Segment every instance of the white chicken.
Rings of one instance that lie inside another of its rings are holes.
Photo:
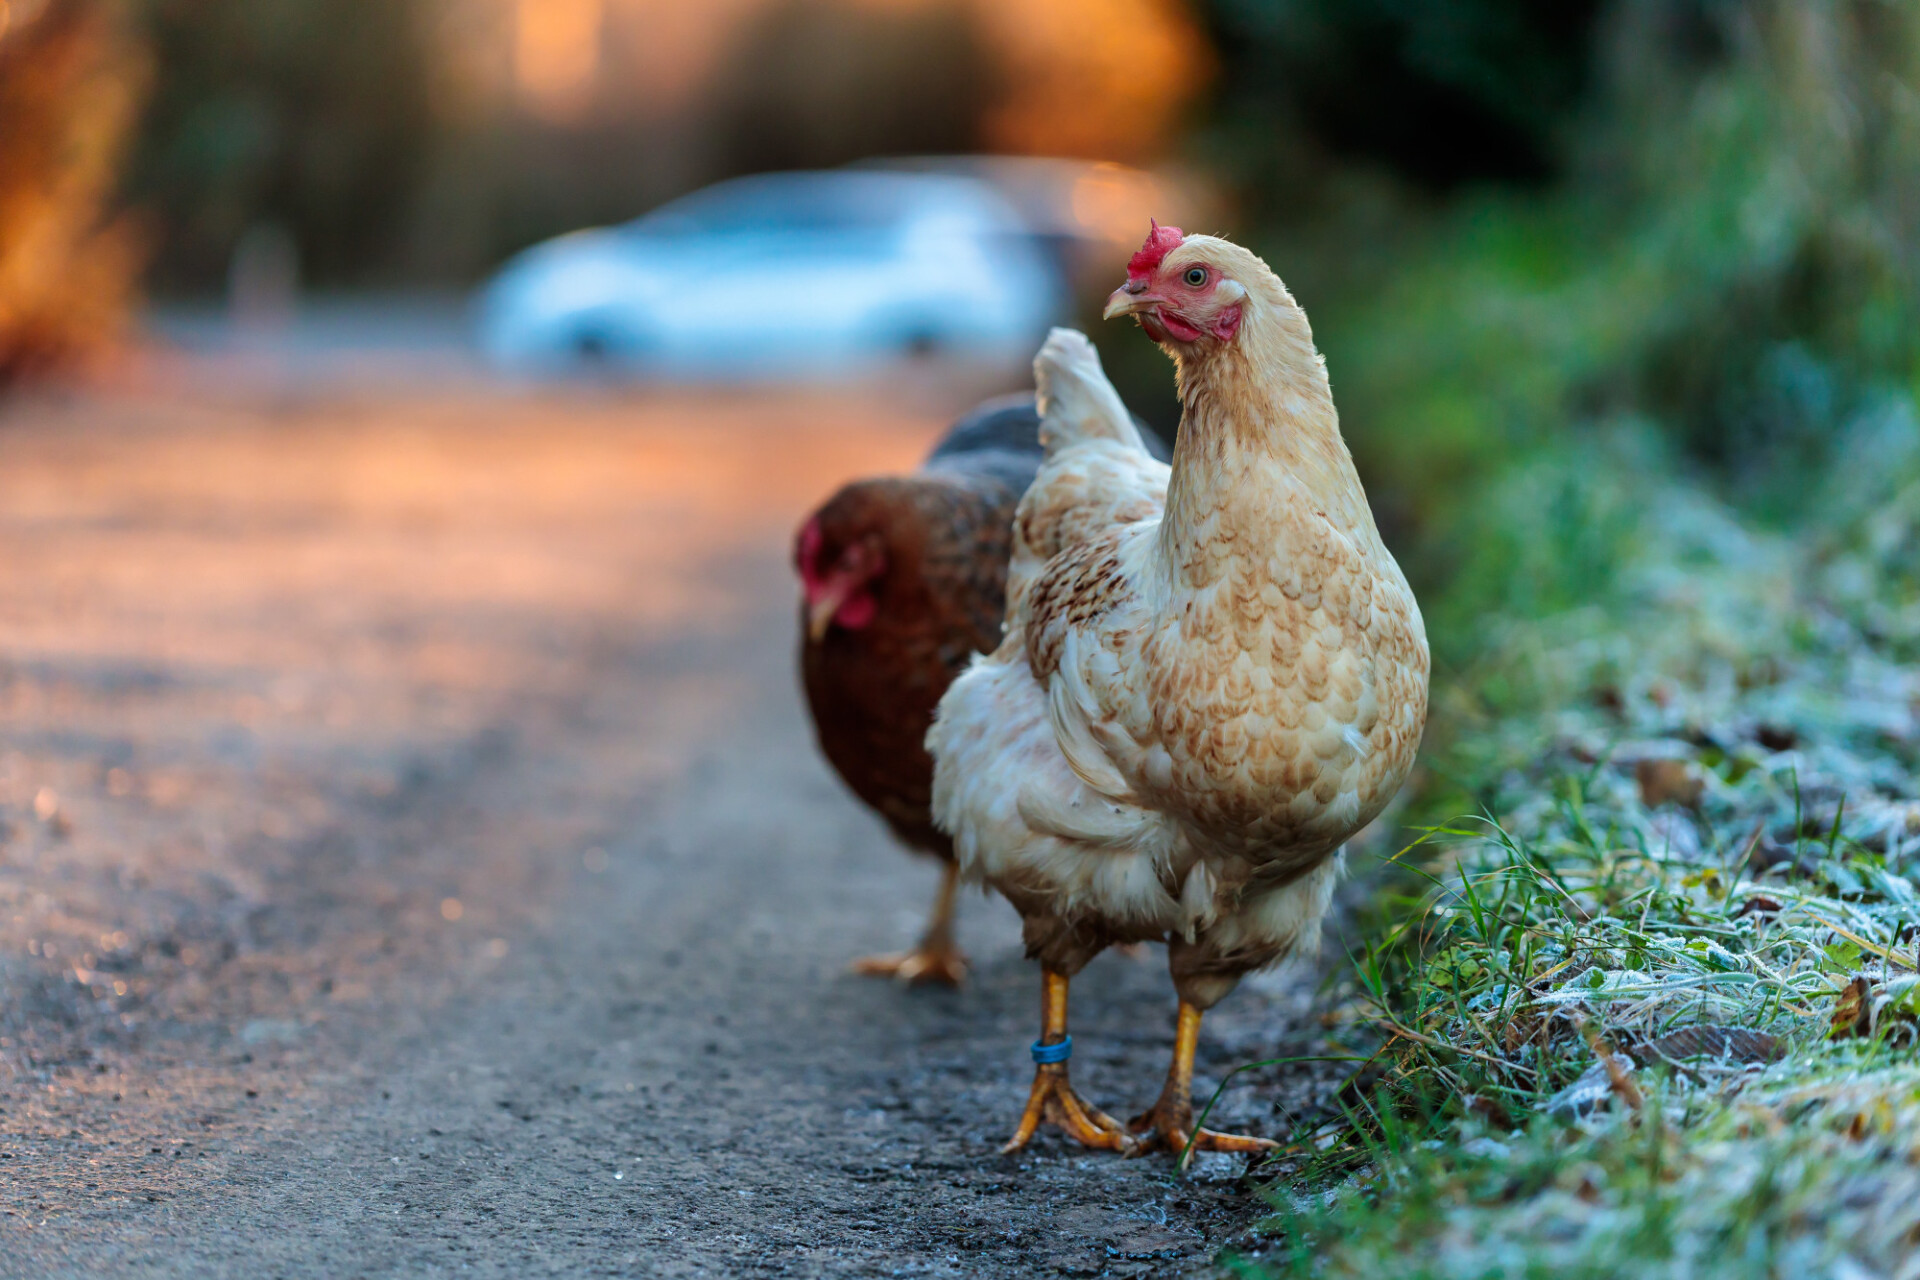
[[[1229,241],[1156,226],[1107,306],[1107,316],[1133,315],[1175,361],[1184,411],[1171,468],[1151,459],[1083,334],[1055,329],[1035,361],[1047,458],[1016,512],[1004,641],[960,676],[944,696],[926,743],[935,760],[933,819],[953,836],[962,876],[998,889],[1022,914],[1027,955],[1042,964],[1045,989],[1035,1082],[1008,1151],[1024,1146],[1044,1118],[1086,1145],[1126,1151],[1187,1147],[1250,1151],[1271,1147],[1267,1140],[1193,1129],[1191,1074],[1201,1017],[1247,973],[1316,945],[1346,839],[1379,814],[1409,773],[1424,726],[1429,657],[1421,616],[1404,576],[1381,540],[1339,429],[1325,370],[1303,311],[1261,259]],[[1126,1127],[1077,1098],[1068,1080],[1068,981],[1107,945],[1164,940],[1179,1004],[1172,1066],[1157,1103]]]

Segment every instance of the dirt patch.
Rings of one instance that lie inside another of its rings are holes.
[[[429,1274],[1157,1275],[1199,1266],[1260,1207],[1226,1159],[1174,1181],[1165,1162],[1088,1156],[1046,1137],[1017,1160],[995,1155],[1024,1095],[1038,988],[1003,904],[970,900],[961,921],[977,980],[961,994],[906,992],[843,972],[849,958],[911,937],[934,873],[899,853],[817,761],[794,687],[786,537],[804,510],[843,476],[906,464],[939,424],[872,398],[338,393],[281,403],[176,392],[13,405],[0,424],[0,869],[0,1141],[0,1270],[34,1274]],[[1076,1082],[1120,1115],[1151,1100],[1171,1042],[1171,998],[1158,953],[1103,957],[1075,988]],[[1318,1045],[1297,979],[1243,989],[1208,1020],[1201,1074]],[[1324,1097],[1329,1077],[1289,1068],[1229,1093],[1222,1122],[1271,1133]]]

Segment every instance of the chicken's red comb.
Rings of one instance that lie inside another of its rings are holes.
[[[1141,248],[1132,255],[1127,264],[1129,277],[1144,276],[1157,268],[1167,254],[1184,242],[1184,233],[1179,227],[1161,226],[1155,221],[1150,220],[1152,229]]]

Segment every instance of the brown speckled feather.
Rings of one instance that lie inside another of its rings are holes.
[[[962,875],[995,886],[1022,911],[1031,955],[1067,975],[1103,944],[1137,937],[1166,939],[1181,998],[1204,1010],[1246,972],[1314,943],[1331,894],[1340,844],[1380,813],[1410,771],[1425,721],[1428,651],[1418,605],[1376,528],[1340,431],[1329,387],[1304,314],[1267,266],[1238,245],[1195,235],[1165,257],[1170,273],[1198,264],[1208,279],[1231,282],[1245,315],[1217,342],[1173,346],[1185,412],[1171,470],[1134,445],[1085,337],[1057,330],[1035,364],[1049,408],[1047,459],[1016,513],[1007,636],[996,652],[954,682],[928,741],[937,761],[933,811],[953,836]]]

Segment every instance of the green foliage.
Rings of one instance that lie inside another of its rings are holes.
[[[1483,653],[1437,688],[1435,722],[1446,725],[1412,816],[1425,833],[1397,858],[1345,978],[1348,1043],[1372,1044],[1373,1058],[1347,1089],[1344,1115],[1299,1134],[1278,1170],[1270,1245],[1249,1273],[1339,1276],[1721,1276],[1826,1274],[1843,1263],[1899,1274],[1920,1224],[1920,987],[1913,930],[1920,921],[1920,793],[1913,780],[1920,744],[1910,652],[1920,636],[1920,611],[1844,604],[1901,599],[1905,547],[1875,557],[1874,513],[1854,504],[1805,547],[1750,524],[1717,500],[1669,480],[1645,495],[1595,605],[1486,627]],[[1870,454],[1866,483],[1909,490],[1919,472]],[[1631,470],[1599,455],[1547,476]]]
[[[1388,535],[1419,587],[1437,657],[1425,776],[1405,816],[1425,835],[1393,863],[1345,979],[1346,1042],[1374,1055],[1341,1095],[1345,1111],[1297,1135],[1273,1188],[1272,1248],[1242,1263],[1253,1274],[1451,1277],[1907,1274],[1920,1221],[1920,1067],[1915,1067],[1920,863],[1920,410],[1920,9],[1876,2],[1618,0],[1599,19],[1592,95],[1561,123],[1561,179],[1548,188],[1462,188],[1442,202],[1350,168],[1330,175],[1324,208],[1276,219],[1264,248],[1313,313],[1351,440]]]
[[[1802,0],[1755,0],[1698,11],[1679,3],[1621,2],[1604,15],[1600,85],[1567,143],[1567,180],[1546,191],[1473,189],[1442,205],[1349,173],[1328,179],[1330,212],[1279,221],[1264,247],[1314,315],[1350,436],[1374,496],[1421,586],[1449,596],[1466,568],[1506,581],[1506,562],[1482,554],[1485,496],[1549,458],[1652,426],[1675,450],[1640,448],[1634,463],[1656,477],[1684,467],[1776,521],[1817,518],[1810,478],[1834,466],[1839,446],[1867,420],[1911,413],[1920,355],[1920,279],[1920,10],[1868,0],[1831,5]],[[1441,611],[1443,651],[1471,647],[1472,614],[1503,587],[1467,582],[1458,620]],[[1577,554],[1557,590],[1532,577],[1524,590],[1548,610],[1585,591],[1591,561]],[[1541,491],[1536,502],[1564,510],[1565,493]]]
[[[1792,1124],[1758,1106],[1670,1110],[1666,1102],[1651,1102],[1636,1124],[1600,1124],[1583,1130],[1538,1120],[1516,1131],[1489,1133],[1482,1124],[1462,1123],[1440,1144],[1402,1126],[1376,1148],[1393,1173],[1377,1197],[1346,1189],[1324,1196],[1289,1196],[1266,1226],[1285,1235],[1259,1260],[1241,1259],[1236,1270],[1253,1275],[1480,1280],[1492,1278],[1633,1277],[1637,1280],[1692,1280],[1856,1274],[1904,1274],[1914,1200],[1920,1189],[1896,1126],[1917,1121],[1914,1073],[1873,1054],[1846,1054],[1829,1063],[1821,1081],[1797,1081],[1784,1071],[1764,1089]],[[1833,1083],[1846,1070],[1860,1073],[1851,1086]],[[1869,1130],[1871,1141],[1848,1136],[1858,1126]]]
[[[1542,178],[1556,167],[1560,131],[1578,104],[1586,80],[1598,0],[1541,5],[1518,0],[1216,0],[1208,7],[1224,66],[1214,141],[1224,163],[1244,175],[1263,175],[1296,197],[1304,183],[1281,167],[1315,159],[1381,164],[1427,187],[1445,189],[1466,180]]]

